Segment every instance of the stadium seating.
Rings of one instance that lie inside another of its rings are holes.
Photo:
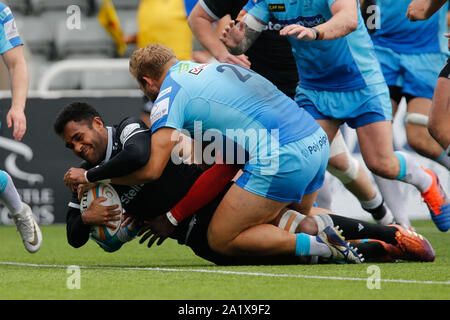
[[[66,12],[70,6],[75,5],[80,8],[82,13],[87,14],[92,14],[92,0],[31,0],[32,11],[35,13],[40,13],[48,11],[61,11]]]
[[[60,21],[56,30],[55,39],[55,44],[58,58],[62,59],[71,54],[103,54],[110,57],[114,57],[116,49],[112,39],[98,22],[96,18],[84,18],[81,22],[81,29],[70,29],[66,27],[66,21]]]
[[[102,0],[5,0],[14,13],[20,34],[31,56],[29,60],[30,82],[30,90],[37,89],[42,76],[55,62],[72,59],[113,59],[118,57],[116,48],[112,39],[98,22],[97,15]],[[130,75],[128,71],[110,70],[98,71],[81,70],[77,72],[68,72],[57,76],[50,86],[49,90],[66,90],[89,89],[99,90],[110,89],[138,89],[136,82]],[[121,23],[124,34],[134,34],[137,28],[136,23],[136,14],[140,0],[113,0]],[[67,22],[72,12],[66,11],[70,5],[77,5],[81,10],[80,29],[68,27]],[[129,57],[136,47],[135,45],[129,45],[124,57]]]

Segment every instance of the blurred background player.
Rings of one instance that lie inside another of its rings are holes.
[[[450,158],[436,141],[427,131],[428,117],[432,103],[433,92],[440,69],[448,55],[446,40],[443,36],[447,29],[447,16],[448,9],[445,5],[434,18],[426,22],[416,23],[411,23],[403,13],[407,10],[408,2],[396,1],[382,1],[366,0],[361,2],[363,15],[368,5],[377,5],[381,27],[368,26],[375,46],[375,53],[380,63],[383,74],[389,88],[393,112],[395,114],[401,99],[405,97],[407,105],[407,111],[405,119],[406,136],[409,144],[416,152],[439,163],[449,170],[450,167]],[[398,183],[375,176],[376,181],[393,212],[397,222],[403,225],[410,225],[408,213],[404,208],[403,200],[395,196]]]
[[[373,173],[389,179],[402,181],[415,186],[428,206],[430,214],[440,231],[447,231],[450,227],[450,212],[448,206],[449,201],[434,172],[426,171],[409,155],[400,151],[394,153],[392,141],[392,106],[389,99],[389,92],[378,62],[373,53],[373,46],[359,10],[359,2],[339,0],[331,1],[299,1],[290,4],[287,0],[276,2],[268,0],[248,3],[248,13],[237,27],[232,22],[224,34],[223,39],[231,50],[237,54],[245,52],[259,35],[270,20],[275,21],[284,26],[279,33],[289,37],[297,63],[301,81],[297,89],[296,102],[302,107],[308,110],[323,127],[332,141],[340,125],[345,122],[356,130],[361,151],[366,164]]]
[[[25,108],[28,89],[28,72],[22,49],[23,42],[22,42],[17,29],[13,15],[9,7],[0,2],[0,53],[9,71],[11,86],[12,97],[11,106],[7,115],[6,120],[8,128],[13,127],[13,136],[16,141],[20,141],[23,137],[26,131],[26,117],[24,112]],[[33,253],[39,250],[42,242],[42,235],[39,227],[34,218],[30,207],[22,201],[9,174],[0,169],[0,198],[10,212],[10,216],[14,221],[21,236],[26,250]]]
[[[404,14],[407,10],[409,3],[405,1],[384,0],[376,2],[379,8],[381,28],[377,30],[372,34],[376,55],[380,63],[383,74],[389,88],[394,115],[401,100],[405,96],[407,103],[407,113],[405,119],[406,137],[411,148],[421,155],[433,160],[450,170],[450,157],[446,155],[444,150],[429,134],[427,128],[429,115],[435,86],[440,72],[449,54],[447,39],[443,36],[447,31],[447,20],[448,4],[444,5],[433,17],[425,21],[411,23]]]
[[[246,51],[246,55],[233,55],[221,41],[214,28],[213,23],[228,16],[238,21],[245,15],[246,11],[242,9],[248,0],[231,0],[227,1],[213,0],[200,0],[195,6],[188,18],[188,23],[197,39],[218,61],[236,64],[252,69],[272,82],[279,89],[291,98],[295,98],[295,91],[298,84],[298,73],[297,68],[288,39],[279,35],[280,25],[270,22],[250,48]],[[350,153],[340,132],[330,147],[330,159],[328,167],[328,171],[338,178],[359,200],[363,209],[370,213],[377,222],[385,225],[393,222],[393,217],[391,212],[384,204],[383,198],[370,180],[365,168]],[[331,209],[332,195],[330,188],[330,178],[328,177],[319,192],[318,199],[318,205],[323,208]]]
[[[448,125],[450,122],[450,82],[449,78],[450,68],[450,57],[439,76],[434,93],[433,103],[428,124],[428,129],[430,133],[440,144],[442,148],[446,149],[447,156],[450,156],[450,126]],[[447,0],[415,0],[410,3],[407,10],[407,16],[411,21],[426,20],[433,16],[443,5],[447,3]],[[444,35],[448,38],[448,47],[450,50],[450,32]],[[450,25],[450,11],[447,15],[448,25]]]
[[[137,33],[133,35],[128,35],[124,38],[126,43],[135,43],[139,49],[151,43],[156,42],[161,43],[169,47],[183,60],[192,60],[193,48],[193,35],[187,23],[187,17],[192,8],[195,4],[196,0],[141,0],[137,13]]]

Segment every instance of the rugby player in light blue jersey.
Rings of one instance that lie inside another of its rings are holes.
[[[247,68],[225,63],[201,64],[178,60],[172,50],[160,44],[155,43],[135,51],[130,60],[130,71],[137,80],[141,89],[150,99],[155,101],[150,117],[151,131],[151,154],[148,164],[129,176],[113,178],[112,184],[138,184],[153,181],[160,177],[168,161],[178,161],[179,151],[175,147],[179,140],[180,132],[190,136],[199,144],[213,141],[214,156],[205,148],[202,159],[207,163],[220,153],[227,164],[243,166],[243,173],[226,193],[215,212],[208,228],[207,236],[209,245],[214,251],[227,255],[324,255],[352,263],[361,263],[361,259],[333,228],[327,228],[323,236],[315,237],[303,233],[293,234],[269,224],[283,209],[293,203],[298,203],[306,214],[311,211],[318,190],[322,185],[328,159],[329,145],[326,133],[306,111],[298,108],[295,102],[279,90],[268,80]],[[65,179],[66,183],[86,182],[73,180],[71,172]]]
[[[380,27],[371,34],[377,57],[381,65],[383,74],[389,87],[394,115],[402,97],[406,97],[407,105],[407,113],[405,118],[408,143],[416,152],[433,160],[450,169],[450,157],[446,155],[444,149],[428,134],[427,125],[435,86],[441,69],[448,57],[449,51],[447,47],[447,39],[443,36],[447,31],[447,20],[448,4],[444,5],[435,15],[426,21],[416,22],[409,21],[405,14],[409,5],[407,1],[384,0],[377,2],[380,19]]]
[[[20,141],[25,133],[26,129],[26,117],[24,112],[28,88],[28,72],[22,49],[23,44],[19,35],[13,15],[9,7],[0,2],[0,54],[8,68],[11,81],[12,100],[10,109],[6,117],[7,125],[10,129],[13,125],[13,135],[16,141]],[[13,219],[22,238],[25,248],[31,253],[38,251],[42,242],[42,236],[39,228],[32,215],[31,208],[26,204],[22,202],[20,197],[9,174],[0,169],[0,200],[4,203]]]
[[[388,179],[395,179],[412,184],[421,192],[423,198],[429,207],[433,218],[438,211],[441,222],[435,222],[441,231],[447,231],[450,227],[450,211],[443,211],[449,202],[441,188],[434,173],[423,170],[412,157],[402,152],[394,152],[392,141],[392,109],[389,97],[389,92],[374,51],[373,45],[360,13],[358,0],[250,0],[246,8],[247,14],[236,27],[233,22],[224,31],[223,40],[233,54],[242,54],[248,49],[269,21],[280,25],[280,34],[289,37],[297,63],[300,81],[297,91],[296,100],[299,106],[308,110],[327,132],[329,139],[333,139],[340,125],[345,122],[357,132],[361,152],[368,168],[374,173]]]

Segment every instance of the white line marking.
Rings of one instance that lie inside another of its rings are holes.
[[[180,272],[212,273],[220,274],[239,275],[254,276],[269,277],[292,278],[317,279],[330,280],[357,281],[367,281],[367,278],[340,277],[328,276],[301,275],[297,274],[277,274],[269,273],[247,272],[235,271],[219,270],[197,269],[193,269],[149,267],[125,267],[103,266],[77,266],[81,269],[112,269],[121,270],[144,271]],[[419,284],[448,285],[450,285],[450,281],[422,281],[414,280],[392,279],[380,279],[381,282],[396,283]],[[27,267],[56,268],[67,268],[74,265],[58,265],[36,264],[13,262],[0,262],[0,265],[20,266]]]

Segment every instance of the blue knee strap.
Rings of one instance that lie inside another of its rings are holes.
[[[3,193],[8,183],[9,177],[9,175],[4,171],[0,170],[0,193]]]

